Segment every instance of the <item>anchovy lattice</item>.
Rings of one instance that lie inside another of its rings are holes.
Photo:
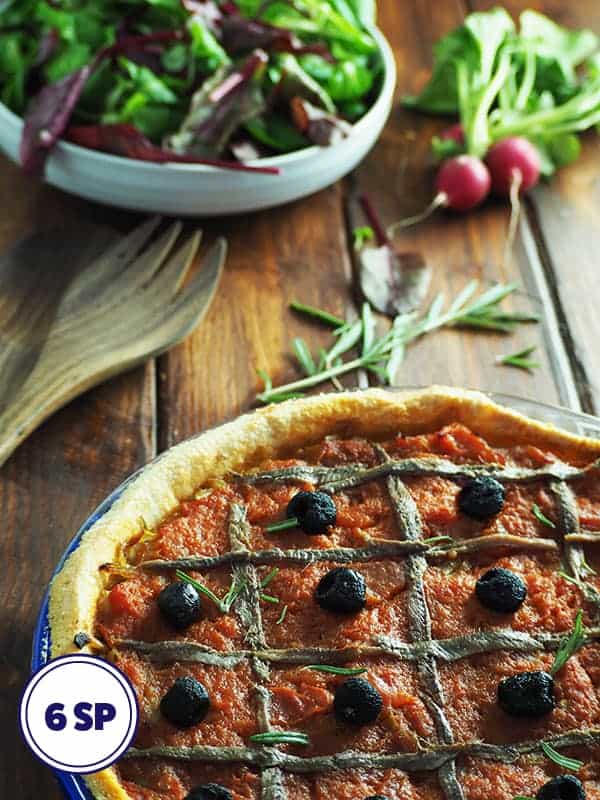
[[[348,548],[250,551],[250,527],[244,506],[232,503],[230,515],[230,552],[220,555],[149,561],[139,564],[136,569],[158,572],[176,569],[208,570],[227,565],[246,586],[235,607],[246,634],[247,649],[221,653],[194,641],[145,642],[127,639],[111,643],[117,649],[132,650],[156,663],[195,662],[230,669],[248,660],[257,678],[256,693],[260,731],[270,731],[271,696],[265,685],[271,664],[342,664],[352,660],[383,655],[415,663],[424,700],[434,722],[439,744],[415,753],[378,754],[349,751],[329,756],[297,757],[274,747],[169,747],[130,748],[124,758],[158,758],[228,764],[241,762],[261,771],[261,800],[286,800],[283,772],[310,773],[353,768],[376,769],[398,768],[407,771],[436,770],[446,800],[465,800],[456,769],[456,758],[466,756],[511,763],[525,754],[541,752],[540,741],[498,746],[483,742],[456,744],[444,708],[444,699],[438,672],[438,663],[449,663],[478,654],[507,651],[529,653],[557,650],[563,635],[544,632],[527,633],[510,629],[499,629],[439,640],[433,639],[423,577],[430,563],[488,549],[562,551],[567,571],[600,616],[600,594],[585,581],[588,573],[581,544],[600,540],[600,533],[581,531],[575,498],[567,482],[600,467],[600,460],[582,469],[557,461],[538,469],[498,465],[461,465],[435,456],[392,460],[382,448],[375,446],[382,462],[372,468],[359,463],[333,467],[302,465],[231,477],[237,482],[250,484],[289,483],[311,484],[331,493],[347,490],[375,480],[385,480],[399,535],[397,540],[379,541],[360,548]],[[361,563],[386,558],[405,558],[408,587],[408,609],[411,643],[382,635],[363,645],[339,649],[327,648],[271,649],[266,642],[260,609],[260,587],[256,572],[257,566],[276,564],[308,564],[318,562]],[[413,476],[435,476],[458,480],[471,478],[485,474],[505,483],[547,482],[556,504],[559,539],[520,537],[501,532],[462,541],[423,541],[420,513],[402,478]],[[544,740],[555,747],[600,745],[600,729],[567,732]],[[600,626],[586,629],[585,645],[600,640]]]

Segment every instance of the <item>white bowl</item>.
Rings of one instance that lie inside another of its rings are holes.
[[[63,142],[57,144],[46,164],[46,181],[73,194],[105,204],[140,211],[177,215],[216,216],[257,210],[283,204],[315,192],[331,184],[352,170],[375,144],[387,120],[391,109],[396,79],[396,68],[393,54],[387,41],[379,30],[373,29],[372,34],[381,52],[384,68],[381,91],[373,107],[354,126],[348,138],[332,147],[311,147],[285,155],[260,159],[249,164],[280,167],[281,173],[276,175],[224,170],[202,165],[149,163],[107,154]],[[0,149],[17,163],[23,120],[0,103]]]

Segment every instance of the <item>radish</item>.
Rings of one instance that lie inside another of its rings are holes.
[[[438,138],[442,140],[450,140],[456,142],[458,145],[465,146],[465,137],[463,125],[459,122],[457,122],[444,130],[440,133]]]
[[[410,226],[425,219],[438,208],[447,208],[457,211],[467,211],[479,205],[489,194],[491,182],[489,171],[481,159],[471,155],[459,155],[444,161],[438,171],[436,179],[437,194],[429,205],[422,213],[399,221],[392,225],[387,233],[392,236],[396,229]]]
[[[511,210],[507,236],[505,245],[503,263],[506,265],[514,243],[520,214],[520,196],[536,185],[539,179],[541,168],[540,156],[533,144],[523,137],[509,137],[498,142],[491,147],[487,153],[486,160],[491,175],[492,191],[497,195],[510,198]]]
[[[519,194],[526,192],[538,183],[541,166],[539,154],[533,144],[523,137],[511,137],[502,140],[493,145],[487,153],[486,160],[491,176],[492,184],[492,191],[497,195],[509,197],[513,183],[518,182],[518,190]]]

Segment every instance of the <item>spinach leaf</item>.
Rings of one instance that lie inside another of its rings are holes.
[[[289,152],[304,148],[311,144],[307,138],[303,135],[281,115],[276,112],[255,117],[244,124],[245,128],[255,140],[269,147],[278,152]]]

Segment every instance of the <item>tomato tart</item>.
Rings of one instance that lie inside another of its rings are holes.
[[[599,800],[600,787],[600,442],[567,433],[495,404],[479,393],[438,387],[398,394],[377,389],[316,396],[264,408],[174,447],[142,471],[89,530],[53,582],[50,597],[52,657],[82,650],[111,660],[129,677],[139,698],[140,720],[134,744],[114,766],[85,778],[98,800],[441,800]]]

